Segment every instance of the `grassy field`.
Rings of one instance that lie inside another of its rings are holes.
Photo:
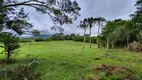
[[[97,74],[94,69],[96,68],[94,67],[103,64],[117,66],[121,66],[127,68],[132,71],[133,71],[133,76],[137,77],[137,79],[142,80],[142,54],[138,53],[132,53],[125,50],[120,49],[114,50],[109,51],[107,55],[105,54],[106,52],[106,50],[102,48],[97,48],[95,44],[92,45],[92,49],[89,48],[89,44],[87,43],[86,42],[86,47],[84,51],[82,48],[83,43],[79,42],[67,41],[52,41],[50,42],[39,42],[25,43],[21,43],[20,54],[16,55],[12,55],[12,58],[17,60],[19,60],[12,64],[8,64],[7,67],[13,68],[17,66],[19,64],[27,64],[31,62],[31,61],[35,59],[39,61],[39,64],[34,65],[34,66],[33,70],[36,72],[40,72],[41,76],[40,75],[40,80],[90,80],[96,80],[92,78],[96,76],[103,77],[107,80],[111,79],[113,78],[109,78],[102,72],[100,72]],[[0,58],[2,59],[4,58],[4,54],[0,54]],[[112,76],[115,78],[121,77],[119,76]]]

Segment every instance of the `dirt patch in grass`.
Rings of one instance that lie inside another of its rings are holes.
[[[109,65],[101,64],[97,66],[91,66],[92,71],[94,74],[94,75],[98,74],[98,76],[93,76],[89,79],[92,80],[98,80],[109,79],[114,80],[115,78],[115,80],[119,79],[122,80],[120,79],[125,80],[136,80],[133,76],[132,74],[133,72],[127,68],[120,66],[115,66]]]
[[[98,76],[93,76],[88,79],[90,80],[100,80],[100,77]]]
[[[113,66],[101,64],[97,66],[96,69],[98,71],[106,72],[104,73],[107,75],[120,74],[125,72],[126,68],[119,66]]]

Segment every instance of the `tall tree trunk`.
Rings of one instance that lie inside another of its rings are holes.
[[[10,52],[9,48],[7,49],[6,47],[5,50],[6,53],[5,53],[7,61],[9,61],[10,57]],[[8,44],[8,46],[9,46],[9,45]]]
[[[127,36],[127,50],[129,47],[129,36]]]
[[[97,46],[99,49],[99,42],[100,44],[99,37],[100,31],[100,27],[101,25],[99,21],[98,25],[99,24],[98,28],[98,32],[97,36],[98,36]]]
[[[8,51],[7,55],[7,59],[9,62],[10,56],[10,51]]]
[[[107,46],[106,50],[108,51],[109,47],[109,37],[107,37]]]
[[[86,35],[86,29],[84,29],[84,42],[83,49],[85,49],[85,42],[86,38],[85,33]]]
[[[89,38],[90,42],[89,40],[90,44],[90,48],[92,48],[91,43],[91,26],[90,28],[90,40]]]
[[[7,79],[7,71],[6,67],[7,61],[7,54],[5,52],[5,79]]]

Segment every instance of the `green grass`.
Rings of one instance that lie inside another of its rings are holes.
[[[120,49],[109,51],[109,55],[113,58],[104,58],[106,51],[104,48],[97,48],[95,44],[92,45],[92,49],[89,48],[89,44],[87,43],[86,42],[86,47],[84,51],[82,48],[83,43],[79,42],[67,41],[52,41],[50,42],[39,42],[25,43],[21,43],[20,54],[16,55],[12,55],[12,58],[17,59],[18,61],[12,64],[8,64],[7,67],[13,68],[19,64],[27,64],[31,62],[31,59],[38,59],[40,63],[34,66],[34,71],[42,73],[41,74],[41,80],[88,80],[89,77],[93,75],[91,68],[92,64],[94,66],[101,64],[105,64],[114,65],[123,66],[130,69],[136,73],[133,74],[140,76],[142,75],[142,54],[138,53],[133,53]],[[4,58],[4,54],[0,54],[0,58],[2,59]],[[102,58],[99,60],[95,60],[95,58]]]

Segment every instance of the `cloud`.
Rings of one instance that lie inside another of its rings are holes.
[[[77,1],[81,7],[83,9],[80,11],[81,15],[73,24],[69,25],[64,25],[63,27],[65,31],[63,32],[66,34],[74,33],[79,34],[83,34],[83,31],[81,29],[77,28],[78,23],[79,25],[80,20],[82,20],[87,17],[104,17],[108,20],[112,20],[117,18],[128,19],[129,19],[129,14],[135,13],[136,9],[134,5],[136,1],[137,0],[77,0]],[[50,29],[53,24],[53,23],[49,16],[47,15],[45,15],[37,13],[36,12],[33,8],[29,8],[27,7],[25,8],[26,12],[30,13],[30,22],[33,23],[35,27],[33,28],[41,30],[46,29],[48,29],[49,33],[55,33],[55,31],[50,30]],[[92,34],[95,35],[97,32],[97,27],[94,27],[92,30]]]

